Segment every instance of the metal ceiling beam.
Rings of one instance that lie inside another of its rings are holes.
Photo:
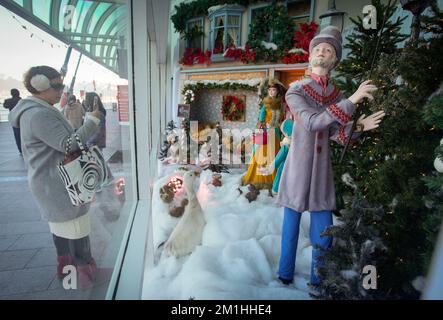
[[[106,35],[107,34],[101,35],[96,35],[84,33],[69,32],[67,31],[62,33],[64,34],[64,35],[72,37],[92,38],[97,39],[103,39],[118,40],[118,37]]]
[[[101,3],[97,2],[94,2],[94,3],[89,9],[86,15],[85,16],[85,20],[83,23],[82,29],[81,32],[83,33],[87,33],[88,30],[92,21],[92,18],[93,14],[99,5]],[[88,23],[85,23],[86,22]]]
[[[109,17],[112,13],[113,14],[118,7],[119,6],[113,5],[111,5],[101,16],[99,20],[97,22],[92,33],[95,34],[99,34],[100,31],[103,25]],[[91,45],[91,51],[94,55],[96,51],[96,47],[95,45]],[[114,20],[114,21],[115,22],[117,19]]]
[[[61,1],[56,0],[52,0],[51,7],[50,20],[49,22],[53,29],[59,31],[59,19],[60,11]]]
[[[84,40],[80,40],[70,39],[74,42],[78,44],[85,45],[89,44],[90,45],[97,44],[95,45],[108,46],[118,46],[118,41],[116,40],[108,42],[100,42]]]

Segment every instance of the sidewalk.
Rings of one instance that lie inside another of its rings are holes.
[[[12,130],[8,122],[0,122],[0,300],[5,299],[86,299],[91,298],[91,292],[78,290],[66,290],[62,288],[61,281],[57,279],[55,273],[56,253],[47,222],[42,219],[30,192],[27,181],[27,172],[24,166],[23,158],[18,154]],[[91,234],[91,249],[96,260],[100,260],[111,238],[112,223],[103,218],[103,214],[100,210],[98,203],[91,207],[91,227],[93,234]],[[112,125],[111,131],[116,138],[115,125],[112,115],[108,118]],[[108,154],[117,148],[112,142],[107,152],[103,152],[108,159]],[[99,297],[104,298],[104,287]]]

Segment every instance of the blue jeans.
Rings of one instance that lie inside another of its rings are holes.
[[[301,213],[286,207],[284,209],[284,217],[282,231],[281,250],[281,254],[279,266],[279,277],[287,280],[292,280],[294,276],[297,246],[298,242]],[[310,235],[310,239],[313,246],[311,268],[311,275],[310,282],[314,285],[320,284],[321,281],[316,272],[316,270],[320,265],[318,260],[321,255],[321,250],[317,248],[319,247],[326,250],[329,249],[332,243],[332,237],[328,236],[322,237],[320,235],[328,226],[332,225],[332,211],[311,211]]]

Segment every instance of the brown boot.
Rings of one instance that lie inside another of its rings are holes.
[[[91,262],[85,265],[81,265],[77,266],[78,278],[78,287],[81,289],[87,289],[92,287],[94,283],[96,274],[96,270],[97,268],[94,260],[91,261]]]
[[[103,284],[109,281],[112,275],[113,269],[111,268],[98,268],[94,259],[92,259],[90,263],[86,265],[80,266],[77,267],[78,273],[78,278],[79,288],[84,289],[90,288],[94,286],[94,285],[98,286]]]
[[[74,267],[74,263],[72,255],[68,254],[69,255],[57,256],[57,275],[59,278],[63,278],[66,274],[63,273],[63,268],[68,265],[73,265]]]

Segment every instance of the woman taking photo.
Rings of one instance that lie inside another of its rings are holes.
[[[68,138],[72,137],[71,152],[79,148],[73,135],[74,129],[62,114],[53,106],[60,101],[64,87],[62,77],[58,71],[48,66],[39,66],[30,68],[24,77],[24,85],[33,96],[21,100],[9,115],[9,120],[12,125],[21,129],[23,156],[28,172],[28,181],[31,192],[44,219],[48,221],[57,252],[57,273],[60,278],[64,277],[63,268],[67,265],[75,265],[77,269],[78,280],[80,289],[92,286],[97,272],[97,267],[91,253],[89,234],[90,233],[89,204],[78,206],[73,206],[63,183],[59,175],[57,165],[65,158],[65,149]],[[84,123],[76,132],[82,142],[85,142],[99,130],[99,110],[94,110],[88,114]]]

